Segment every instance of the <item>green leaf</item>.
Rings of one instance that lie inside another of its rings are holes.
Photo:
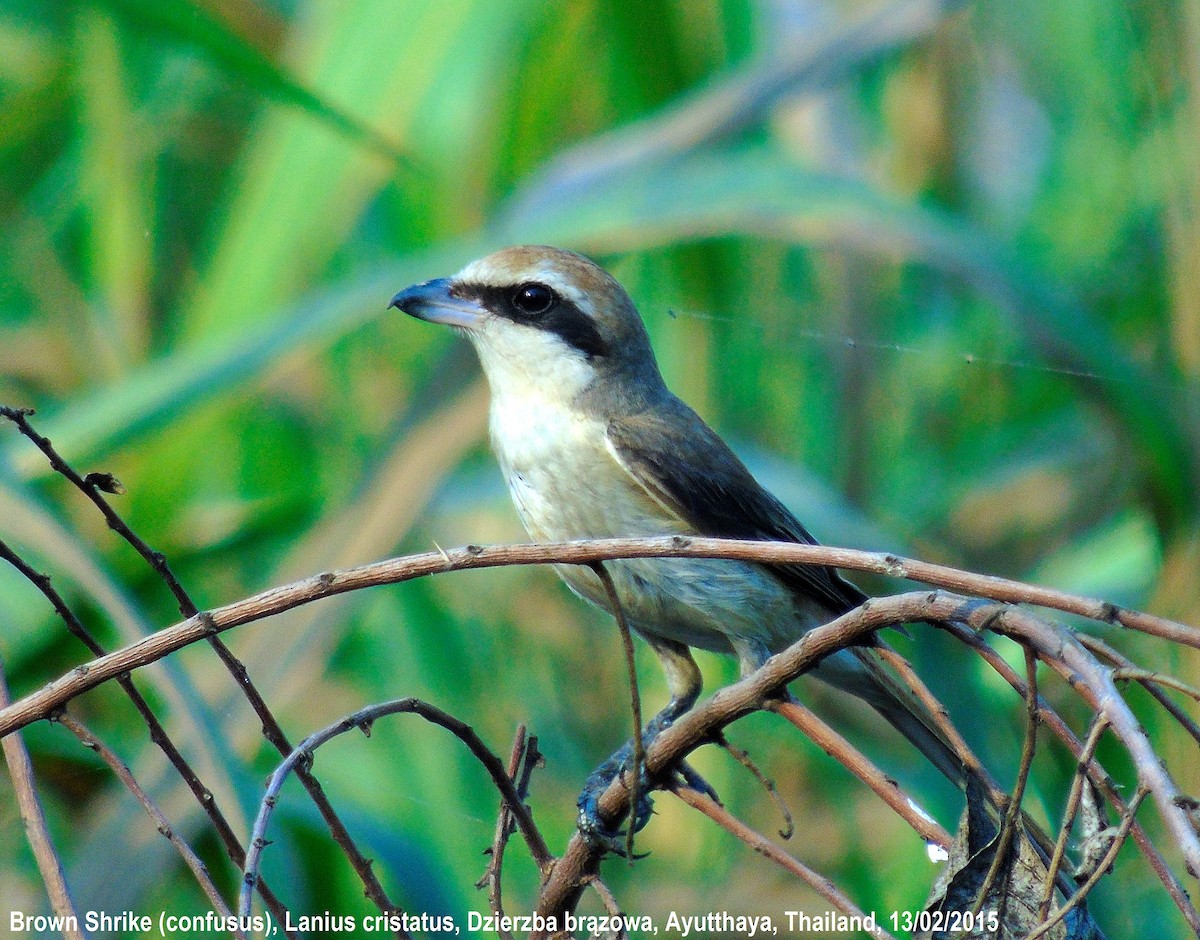
[[[313,115],[352,139],[367,146],[397,163],[405,163],[407,159],[395,143],[342,109],[334,106],[293,78],[279,65],[203,7],[188,0],[86,0],[120,17],[129,26],[148,34],[196,48],[239,83],[281,103],[294,106]]]

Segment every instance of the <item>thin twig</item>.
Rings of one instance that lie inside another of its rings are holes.
[[[622,919],[623,915],[615,896],[598,875],[591,875],[584,879],[584,883],[592,888],[600,899],[608,916],[616,920],[620,925],[616,934],[611,936],[608,940],[627,940],[628,934]]]
[[[185,618],[204,617],[171,568],[164,554],[154,549],[131,529],[104,496],[102,491],[123,492],[119,484],[108,474],[89,474],[83,477],[59,454],[48,439],[37,432],[27,419],[33,410],[0,406],[0,414],[10,420],[46,457],[53,469],[68,480],[96,506],[111,529],[127,542],[139,554],[166,585],[176,600],[180,612]],[[383,913],[397,913],[401,910],[389,899],[374,872],[371,863],[358,848],[315,777],[302,766],[296,773],[337,843],[362,881],[367,895]],[[241,662],[214,631],[208,631],[204,637],[226,668],[260,720],[264,737],[285,757],[293,749],[282,728]]]
[[[947,709],[917,674],[908,661],[895,650],[882,643],[872,650],[893,667],[904,682],[917,696],[928,712],[937,729],[951,746],[967,774],[972,776],[988,789],[989,797],[999,807],[1007,796],[990,774],[949,719]]]
[[[974,915],[980,913],[1005,863],[1017,830],[1018,820],[1021,816],[1023,796],[1036,750],[1036,741],[1039,722],[1038,695],[1036,677],[1036,657],[1031,650],[1025,647],[1026,683],[1026,728],[1018,772],[1011,797],[1007,800],[996,849],[973,907]],[[1005,870],[1005,884],[1011,874],[1011,867]],[[1003,890],[1001,896],[1003,901],[1007,901],[1007,890]]]
[[[245,850],[212,791],[186,759],[129,675],[125,672],[114,679],[132,703],[148,730],[150,739],[165,755],[210,820],[227,855],[240,871],[244,864]],[[7,561],[42,593],[65,624],[68,631],[87,647],[96,656],[106,655],[106,650],[84,625],[53,585],[50,577],[32,567],[0,539],[0,557]],[[280,923],[284,923],[285,908],[268,884],[264,881],[260,886],[260,893],[266,906]]]
[[[232,920],[232,914],[212,879],[207,868],[187,842],[178,834],[163,812],[138,783],[123,760],[92,733],[76,718],[66,711],[56,716],[56,721],[72,732],[85,747],[97,753],[113,773],[138,801],[155,824],[159,832],[176,848],[215,910],[223,919]],[[247,940],[244,931],[239,927],[232,931],[242,940]]]
[[[925,840],[949,850],[952,840],[948,832],[920,807],[913,798],[903,791],[897,782],[886,775],[857,748],[810,710],[796,702],[781,700],[767,703],[766,707],[783,717],[856,776],[872,790]]]
[[[768,838],[751,828],[709,797],[688,787],[676,786],[670,791],[686,804],[701,812],[754,850],[805,882],[833,906],[850,917],[866,918],[864,913],[828,878],[816,872],[772,842]],[[870,934],[879,940],[895,940],[894,936],[877,926],[869,930]]]
[[[508,838],[513,830],[512,818],[507,801],[501,798],[493,840],[489,851],[489,860],[485,873],[476,884],[476,888],[489,887],[489,907],[501,926],[497,931],[503,940],[513,940],[512,934],[505,926],[502,890],[503,857]],[[525,751],[526,737],[526,727],[522,724],[517,728],[507,768],[509,778],[516,782]]]
[[[780,793],[774,781],[765,775],[752,759],[747,751],[729,742],[725,735],[722,733],[716,736],[716,743],[728,753],[755,777],[779,810],[784,820],[784,826],[778,833],[782,839],[789,840],[794,833],[794,821],[790,809]]]
[[[239,916],[248,915],[262,851],[267,844],[266,831],[270,816],[284,782],[299,764],[311,762],[316,749],[328,741],[355,728],[366,730],[378,719],[387,715],[408,713],[415,714],[449,731],[463,742],[486,770],[503,797],[540,871],[544,874],[552,867],[554,860],[500,759],[493,754],[469,725],[428,703],[409,697],[365,708],[309,736],[286,757],[271,776],[254,825],[238,905]]]
[[[1167,695],[1160,686],[1170,687],[1200,701],[1200,691],[1173,678],[1154,671],[1141,669],[1137,664],[1099,638],[1080,633],[1077,638],[1087,648],[1118,668],[1114,671],[1113,678],[1137,681],[1184,729],[1196,742],[1200,744],[1200,726]]]
[[[0,741],[28,842],[47,893],[51,909],[62,924],[63,935],[71,940],[84,940],[86,935],[79,927],[80,919],[67,883],[60,858],[53,844],[42,805],[37,793],[33,769],[28,752],[20,735],[14,734]],[[0,707],[9,704],[9,694],[3,663],[0,661]]]
[[[1117,855],[1132,827],[1138,807],[1149,792],[1147,788],[1141,787],[1130,802],[1111,844],[1101,861],[1085,882],[1051,917],[1026,936],[1025,940],[1037,940],[1062,921],[1071,910],[1082,902],[1115,861]]]
[[[1140,824],[1134,822],[1132,833],[1136,845],[1193,931],[1200,936],[1200,915],[1187,892],[1166,861],[1163,855]],[[1026,685],[1002,657],[979,636],[966,626],[947,621],[937,625],[958,638],[974,650],[1020,695],[1026,695]],[[1040,710],[1040,719],[1065,743],[1075,760],[1080,760],[1084,750],[1083,744],[1061,717],[1043,701]],[[1118,792],[1117,786],[1099,764],[1092,760],[1087,766],[1088,775],[1111,805],[1122,815],[1129,808]]]
[[[1042,899],[1039,905],[1038,920],[1045,919],[1052,903],[1055,880],[1065,854],[1067,842],[1078,810],[1080,800],[1087,777],[1087,770],[1103,733],[1108,728],[1108,723],[1102,716],[1094,721],[1077,762],[1057,839],[1044,882]]]
[[[612,608],[622,640],[629,684],[633,729],[633,742],[630,792],[631,818],[626,831],[626,857],[630,866],[635,862],[634,844],[637,808],[641,793],[641,773],[646,761],[642,735],[643,721],[632,633],[611,576],[601,561],[590,566],[602,582]]]

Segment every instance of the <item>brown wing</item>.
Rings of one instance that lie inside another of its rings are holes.
[[[618,460],[651,497],[688,522],[699,534],[726,538],[785,541],[816,545],[816,540],[780,501],[762,487],[725,443],[685,404],[673,397],[652,410],[612,420],[607,427],[609,444]],[[836,616],[860,604],[866,596],[830,567],[793,564],[764,566],[800,596],[818,602]]]

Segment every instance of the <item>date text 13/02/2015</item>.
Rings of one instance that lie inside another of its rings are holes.
[[[910,933],[917,932],[946,932],[953,934],[977,930],[994,931],[999,930],[999,915],[997,909],[976,911],[958,911],[954,910],[940,911],[893,911],[888,916],[892,929]]]

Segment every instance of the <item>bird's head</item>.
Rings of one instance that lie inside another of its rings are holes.
[[[391,305],[421,320],[449,325],[463,332],[473,341],[494,394],[533,390],[570,398],[599,389],[628,396],[656,392],[663,385],[642,320],[625,290],[601,267],[574,252],[543,246],[519,246],[504,249],[468,264],[456,275],[411,286],[392,297]]]

